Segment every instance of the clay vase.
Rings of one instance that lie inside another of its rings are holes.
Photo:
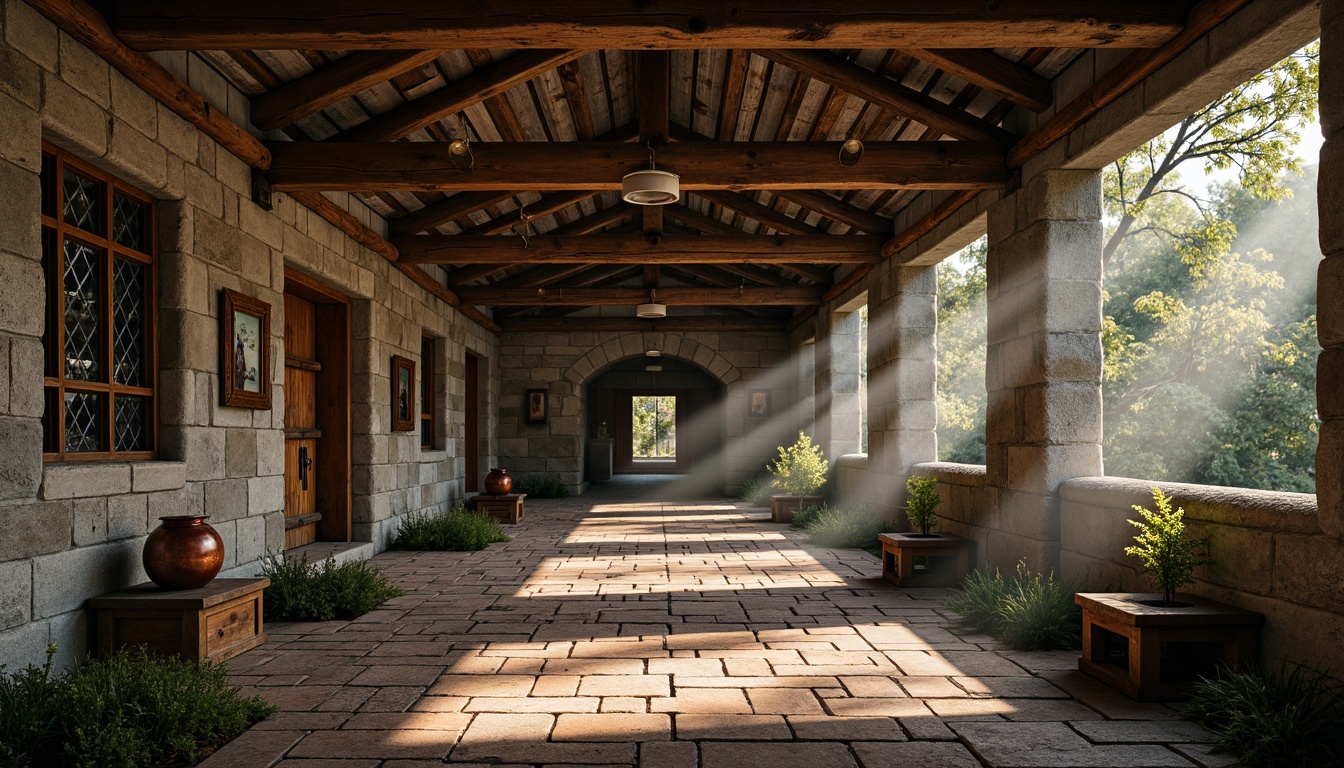
[[[143,548],[142,561],[149,578],[163,590],[183,590],[204,587],[220,572],[224,559],[224,544],[218,532],[205,522],[207,516],[201,515],[160,516],[161,525],[150,533]]]
[[[487,494],[495,496],[501,496],[509,494],[512,488],[513,482],[513,478],[507,474],[507,470],[502,468],[492,468],[484,479],[484,487]]]

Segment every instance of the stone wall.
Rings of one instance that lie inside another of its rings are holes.
[[[354,536],[381,548],[401,515],[440,507],[463,494],[463,358],[467,348],[486,358],[487,384],[481,399],[491,403],[498,341],[416,286],[382,259],[281,194],[270,213],[251,203],[249,169],[21,2],[8,0],[0,6],[0,211],[6,223],[0,230],[0,597],[0,663],[12,666],[40,661],[49,642],[58,645],[62,664],[83,653],[89,637],[83,602],[88,597],[144,580],[139,557],[144,537],[162,514],[207,513],[226,543],[225,574],[255,573],[259,557],[283,548],[284,399],[283,394],[284,268],[288,265],[352,296]],[[39,176],[43,138],[158,198],[159,461],[42,464],[44,281],[41,265]],[[218,361],[219,293],[227,287],[271,304],[271,411],[220,407]],[[421,331],[438,337],[441,450],[421,452],[417,433],[388,433],[391,354],[419,359]],[[220,109],[245,126],[247,101],[200,61],[183,53],[160,59]],[[334,199],[378,230],[386,224],[346,195]]]
[[[585,384],[612,364],[657,349],[665,356],[691,362],[710,374],[724,386],[723,424],[725,443],[724,456],[706,458],[717,462],[729,492],[736,492],[744,479],[759,474],[766,463],[774,458],[776,446],[791,441],[799,428],[810,422],[812,413],[803,413],[794,400],[798,362],[788,352],[788,337],[782,333],[582,333],[506,332],[500,341],[499,460],[513,475],[544,473],[559,475],[574,493],[583,489],[584,441],[593,431],[586,426]],[[528,425],[524,419],[524,392],[531,387],[547,389],[549,417],[545,425]],[[747,395],[753,388],[770,390],[774,413],[766,420],[747,416]]]

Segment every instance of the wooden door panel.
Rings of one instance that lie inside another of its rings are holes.
[[[285,499],[285,517],[287,522],[286,539],[286,548],[306,544],[315,540],[316,526],[314,520],[289,529],[290,521],[305,518],[317,513],[317,487],[321,479],[315,463],[308,468],[307,489],[304,489],[298,471],[298,463],[301,449],[306,448],[312,456],[316,450],[317,439],[287,439],[285,444],[286,454]]]
[[[465,360],[465,404],[464,408],[465,434],[464,456],[465,460],[465,492],[476,492],[480,481],[479,458],[479,413],[478,392],[479,358],[468,353]]]
[[[318,426],[316,412],[316,384],[321,365],[316,359],[314,308],[312,303],[298,296],[285,294],[285,348],[286,362],[284,383],[285,397],[285,487],[286,549],[313,542],[316,538],[318,472]],[[309,462],[305,468],[299,466],[302,453]],[[306,474],[307,483],[300,479]]]

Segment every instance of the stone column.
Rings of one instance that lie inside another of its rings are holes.
[[[936,415],[936,362],[937,290],[936,267],[885,267],[870,281],[869,294],[868,364],[869,482],[867,502],[873,511],[899,520],[905,497],[904,483],[914,465],[937,460]]]
[[[1318,185],[1319,239],[1324,258],[1318,272],[1318,338],[1323,349],[1318,364],[1318,409],[1322,421],[1317,460],[1317,494],[1320,524],[1324,533],[1336,537],[1344,536],[1344,0],[1325,0],[1321,7],[1320,119],[1325,141],[1321,149]]]
[[[1101,178],[1095,171],[1045,171],[989,210],[988,223],[987,456],[987,485],[997,491],[998,514],[993,520],[984,557],[989,566],[1011,571],[1020,558],[1037,570],[1057,569],[1060,537],[1058,491],[1061,482],[1074,477],[1101,475],[1102,267]]]
[[[863,410],[860,398],[862,335],[862,321],[858,308],[833,313],[829,332],[830,394],[830,445],[824,446],[827,456],[833,460],[840,456],[862,452],[861,437]]]

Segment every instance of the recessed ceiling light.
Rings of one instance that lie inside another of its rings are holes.
[[[660,357],[662,351],[654,349],[656,350],[649,350],[645,353],[647,357]]]

